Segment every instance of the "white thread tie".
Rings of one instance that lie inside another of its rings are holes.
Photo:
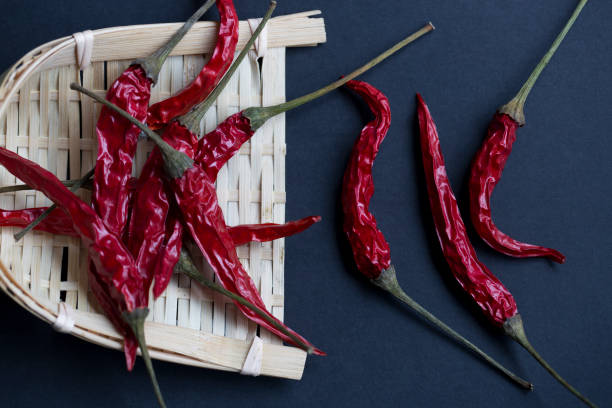
[[[261,374],[263,355],[263,342],[259,336],[255,336],[244,363],[241,372],[242,375],[258,376]]]
[[[94,36],[92,30],[87,30],[80,33],[73,34],[73,37],[76,43],[76,51],[77,63],[80,70],[84,70],[86,68],[90,65],[93,51],[94,40]]]
[[[254,44],[255,48],[255,52],[257,59],[265,56],[267,50],[268,38],[268,25],[266,25],[261,32]],[[261,18],[257,19],[249,19],[248,22],[250,29],[252,35],[255,32],[262,20]]]
[[[58,315],[55,321],[52,326],[55,330],[61,333],[71,333],[74,327],[75,323],[73,316],[73,310],[69,305],[64,302],[60,302],[58,305]]]

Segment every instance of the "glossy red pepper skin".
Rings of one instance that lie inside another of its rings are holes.
[[[217,128],[205,135],[199,140],[194,159],[207,173],[212,180],[216,180],[218,172],[229,159],[239,150],[241,146],[253,136],[255,132],[252,130],[250,120],[241,113],[243,112],[239,112],[230,116],[217,126]]]
[[[217,7],[219,12],[220,22],[216,46],[210,59],[190,85],[186,87],[174,96],[153,105],[149,108],[147,123],[150,128],[155,129],[161,128],[167,124],[173,119],[186,113],[197,104],[205,100],[219,82],[232,63],[236,49],[239,33],[239,20],[232,0],[217,0]]]
[[[131,178],[133,158],[136,150],[140,130],[128,121],[107,108],[103,106],[96,128],[98,143],[98,152],[94,177],[92,204],[96,211],[111,231],[121,236],[126,226],[128,218],[129,184]],[[146,119],[152,82],[147,76],[143,68],[138,65],[133,65],[121,74],[113,84],[107,93],[107,100],[117,105],[141,121]]]
[[[467,234],[456,200],[446,173],[444,160],[440,147],[439,138],[435,124],[427,106],[421,96],[417,94],[418,104],[418,113],[423,162],[429,199],[436,230],[443,253],[455,278],[466,292],[470,295],[485,314],[495,325],[502,327],[506,320],[518,314],[516,302],[508,290],[490,271],[484,264],[479,261]]]
[[[7,170],[30,186],[40,191],[60,207],[71,218],[72,226],[88,249],[91,266],[90,270],[101,284],[96,287],[105,292],[94,290],[94,294],[121,334],[131,333],[124,323],[120,323],[116,318],[118,312],[131,311],[140,307],[146,307],[148,300],[148,290],[145,286],[146,282],[139,274],[132,257],[118,236],[111,232],[92,208],[67,189],[55,176],[35,163],[23,158],[8,150],[0,147],[0,162]],[[131,339],[125,342],[127,354],[131,346]],[[133,360],[128,359],[128,369],[132,368]]]
[[[181,210],[183,221],[191,236],[214,271],[221,285],[228,290],[243,297],[263,310],[267,310],[263,301],[252,279],[246,272],[239,261],[233,241],[224,220],[223,214],[218,204],[216,191],[210,179],[204,170],[196,165],[186,170],[180,178],[173,179],[171,183],[173,188],[175,200]],[[251,310],[236,302],[236,306],[247,317],[289,343],[296,344],[287,336]],[[314,348],[314,354],[325,355],[322,351],[317,349],[296,333],[291,331],[306,344]],[[283,324],[268,312],[269,316],[281,324]]]
[[[490,246],[496,250],[507,255],[520,258],[535,257],[546,257],[556,262],[565,263],[565,256],[558,251],[553,249],[517,241],[504,233],[497,228],[492,219],[491,212],[490,199],[494,189],[500,179],[516,138],[516,134],[519,124],[507,114],[496,113],[489,125],[487,136],[481,147],[473,159],[469,183],[470,201],[470,210],[472,222],[480,237]]]
[[[78,237],[78,233],[74,229],[70,218],[61,208],[57,208],[39,224],[34,228],[37,230],[47,232],[54,234]],[[31,208],[19,210],[0,210],[0,226],[7,226],[24,228],[30,224],[46,211],[48,207],[43,207],[39,208]]]
[[[228,227],[232,240],[236,246],[242,245],[251,242],[266,242],[290,236],[296,234],[305,230],[314,224],[321,221],[321,216],[311,216],[299,220],[290,222],[283,224],[271,224],[273,223],[257,224],[241,225],[233,227]]]
[[[179,260],[183,243],[183,234],[184,229],[178,216],[170,212],[167,224],[166,238],[159,252],[154,272],[155,280],[153,291],[154,297],[157,298],[165,291],[171,279],[175,266]]]
[[[360,95],[366,102],[375,116],[373,120],[364,127],[353,148],[344,176],[341,196],[344,219],[343,229],[349,241],[358,270],[370,279],[377,279],[383,271],[389,268],[391,264],[389,245],[377,226],[375,217],[369,210],[369,203],[374,193],[374,185],[372,175],[372,166],[381,144],[388,131],[391,120],[391,113],[388,99],[378,90],[365,82],[352,80],[345,85]]]

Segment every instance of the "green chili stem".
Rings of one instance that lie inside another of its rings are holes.
[[[505,332],[514,340],[520,344],[524,348],[550,373],[553,377],[573,394],[582,401],[589,407],[596,408],[597,406],[573,387],[556,372],[539,354],[529,342],[525,333],[524,326],[520,314],[516,314],[516,315],[506,320],[503,327]]]
[[[356,70],[323,88],[303,96],[284,103],[268,107],[259,107],[249,108],[244,111],[244,116],[250,119],[251,129],[255,131],[264,124],[266,120],[279,114],[302,105],[328,93],[342,86],[351,80],[362,74],[386,59],[402,48],[435,29],[431,22],[422,28],[409,36],[375,58]]]
[[[14,234],[14,238],[16,242],[20,241],[24,236],[42,222],[46,218],[58,207],[55,203],[49,207],[33,221],[16,234]],[[74,192],[81,188],[94,174],[95,168],[92,168],[86,175],[79,179],[75,181],[71,188],[71,191]]]
[[[149,308],[138,308],[130,312],[124,312],[123,317],[125,321],[129,324],[138,342],[144,362],[155,392],[160,407],[166,408],[166,406],[156,376],[148,350],[145,339],[145,332],[144,328],[145,320],[149,312]]]
[[[205,4],[198,9],[171,37],[164,45],[148,57],[134,61],[134,65],[140,65],[145,71],[148,77],[156,84],[159,73],[165,61],[172,51],[178,44],[182,40],[185,35],[210,7],[214,5],[216,0],[208,0]]]
[[[21,184],[19,185],[0,187],[0,194],[14,192],[23,191],[34,190],[32,187],[26,184]],[[81,183],[81,179],[76,180],[65,180],[60,182],[66,187],[70,188],[77,184]],[[80,186],[83,188],[90,189],[91,187],[87,181]]]
[[[248,308],[289,337],[310,355],[313,351],[312,346],[307,345],[297,336],[262,310],[244,298],[224,288],[220,285],[204,277],[196,267],[186,251],[182,248],[180,258],[175,267],[175,270],[182,273],[201,284],[231,299]]]
[[[71,83],[70,88],[86,95],[116,112],[122,117],[126,119],[143,131],[150,139],[154,141],[162,153],[164,160],[164,164],[167,175],[173,179],[182,177],[183,173],[188,169],[193,167],[193,160],[185,154],[175,149],[162,139],[159,135],[144,124],[132,116],[127,112],[114,104],[99,96],[93,92],[75,83]]]
[[[227,84],[246,56],[256,40],[269,20],[276,6],[276,1],[271,1],[267,12],[258,26],[256,30],[252,35],[240,53],[226,73],[223,78],[207,98],[200,104],[191,111],[184,115],[178,118],[178,121],[195,134],[200,134],[200,124],[202,119],[206,113],[214,103]]]
[[[525,123],[524,106],[527,98],[535,83],[544,69],[548,64],[578,17],[588,0],[580,0],[572,15],[562,30],[556,38],[548,51],[543,57],[532,72],[527,80],[514,98],[508,103],[500,108],[499,111],[508,115],[523,127]]]
[[[504,374],[517,384],[526,389],[533,390],[533,385],[518,376],[507,369],[468,340],[448,326],[424,308],[405,293],[398,283],[394,267],[390,266],[388,269],[384,270],[379,278],[370,282],[390,293],[395,297],[406,304],[418,314],[438,328],[444,333],[458,342],[482,358],[487,362]]]

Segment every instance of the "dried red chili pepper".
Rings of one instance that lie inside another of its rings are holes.
[[[488,128],[487,136],[473,160],[469,183],[470,201],[470,211],[472,222],[480,237],[490,246],[500,252],[510,256],[522,258],[531,257],[546,257],[556,262],[565,263],[565,256],[556,250],[517,241],[498,229],[492,219],[491,212],[490,199],[494,189],[501,177],[504,168],[512,149],[518,127],[525,125],[525,118],[523,108],[528,95],[539,76],[554,54],[580,13],[588,0],[581,0],[570,19],[549,50],[536,67],[517,95],[507,104],[501,107],[494,116]]]
[[[172,274],[173,265],[178,261],[182,241],[175,236],[182,236],[182,224],[176,221],[175,217],[169,217],[170,199],[172,192],[165,189],[164,182],[163,158],[157,147],[149,157],[139,179],[139,184],[143,187],[139,190],[133,203],[131,219],[127,238],[128,246],[136,257],[138,265],[145,270],[155,267],[155,278],[154,295],[159,296],[166,288]],[[199,129],[192,131],[182,126],[179,120],[171,122],[164,132],[164,139],[175,148],[192,158],[197,144]],[[218,94],[243,60],[268,21],[275,7],[274,2],[262,21],[213,93],[208,97]],[[172,235],[166,234],[167,230],[173,230]]]
[[[524,388],[532,389],[532,385],[508,370],[458,333],[437,318],[406,294],[398,283],[395,270],[391,263],[389,245],[378,227],[374,216],[369,210],[369,203],[374,191],[372,167],[380,146],[388,131],[392,119],[388,100],[382,92],[367,83],[353,80],[347,83],[347,87],[354,91],[365,100],[374,116],[373,120],[364,127],[353,148],[344,176],[341,196],[344,219],[343,228],[351,246],[357,269],[375,285],[390,293],[395,297],[406,304],[414,311],[449,336],[475,353]]]
[[[186,113],[194,106],[202,102],[211,92],[223,77],[232,62],[238,41],[239,27],[239,20],[232,0],[217,0],[217,7],[219,11],[220,22],[216,46],[210,59],[192,83],[174,96],[153,105],[149,108],[147,124],[151,129],[158,129],[169,123],[173,119]]]
[[[308,228],[315,223],[320,221],[322,217],[316,216],[312,216],[282,224],[267,223],[261,224],[246,224],[228,227],[230,234],[235,245],[238,246],[251,242],[266,242],[291,236],[301,232]],[[71,218],[61,208],[55,208],[46,218],[46,219],[35,227],[35,230],[47,232],[53,234],[64,235],[78,237],[79,235],[74,229],[71,223]],[[15,210],[4,210],[0,209],[0,227],[23,227],[30,224],[52,207],[40,207]],[[174,223],[170,223],[172,226],[171,231],[174,231]]]
[[[131,345],[130,331],[140,346],[156,395],[161,406],[165,407],[144,339],[144,319],[147,313],[148,291],[147,278],[139,274],[132,257],[122,243],[118,236],[112,233],[93,209],[71,192],[51,173],[36,164],[4,148],[0,148],[0,162],[7,170],[27,184],[43,193],[71,217],[72,224],[88,250],[90,261],[94,267],[90,269],[90,274],[94,271],[94,294],[120,333],[127,334],[126,342]],[[131,328],[127,330],[124,324],[119,323],[117,315],[121,315]],[[126,348],[126,358],[131,362],[127,353],[130,349]]]
[[[48,208],[41,213],[38,217],[33,220],[28,224],[19,232],[13,235],[16,242],[22,239],[29,231],[33,229],[42,222],[58,207],[54,204]],[[90,180],[94,173],[94,168],[87,173],[80,179],[71,187],[71,191],[75,192],[79,189]]]
[[[596,406],[562,378],[537,352],[530,343],[525,334],[521,316],[518,312],[516,302],[508,290],[477,257],[469,238],[454,195],[447,176],[436,127],[427,106],[421,96],[417,94],[418,102],[418,114],[420,126],[420,136],[427,189],[435,227],[443,253],[455,278],[463,289],[470,295],[479,307],[495,326],[503,328],[504,332],[523,347],[557,380],[588,406]]]
[[[265,306],[252,281],[239,262],[222,214],[217,202],[216,191],[207,173],[199,166],[194,166],[194,161],[188,155],[175,149],[143,124],[118,107],[76,84],[72,84],[70,88],[84,93],[120,113],[124,117],[134,123],[156,143],[163,157],[166,177],[170,179],[174,193],[174,197],[181,210],[183,220],[189,229],[192,236],[213,268],[224,287],[237,294],[241,295],[265,311]],[[243,113],[249,120],[252,133],[269,118],[310,101],[335,89],[379,63],[395,52],[433,29],[430,23],[352,73],[320,90],[283,104],[265,108],[250,108]],[[304,348],[310,352],[323,353],[278,321],[286,331],[281,331],[260,318],[249,309],[237,305],[246,316],[287,341]],[[198,111],[184,116],[183,125],[194,133],[199,129],[199,121],[194,120],[202,113]]]

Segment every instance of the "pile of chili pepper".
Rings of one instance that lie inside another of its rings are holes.
[[[347,76],[315,92],[279,105],[262,108],[250,108],[229,117],[213,131],[200,137],[200,121],[237,68],[271,16],[275,6],[274,0],[255,33],[230,67],[237,43],[238,21],[232,1],[217,0],[221,21],[217,46],[211,59],[191,85],[173,98],[149,107],[150,90],[164,61],[189,28],[213,4],[210,0],[179,30],[165,46],[146,59],[137,61],[114,82],[105,100],[73,83],[70,87],[92,97],[104,105],[97,127],[99,150],[95,169],[76,182],[65,183],[31,162],[3,149],[0,153],[0,163],[32,188],[42,191],[55,203],[52,207],[7,211],[0,211],[0,226],[25,226],[18,239],[31,229],[79,237],[89,246],[90,262],[89,273],[92,290],[101,307],[124,339],[124,348],[128,370],[133,368],[137,347],[140,347],[160,405],[165,406],[144,340],[144,323],[147,313],[149,287],[153,284],[155,297],[163,294],[173,272],[186,274],[206,286],[231,298],[245,316],[290,343],[298,346],[310,353],[325,354],[273,316],[266,308],[255,284],[237,259],[236,246],[252,241],[267,241],[295,234],[319,221],[320,217],[311,217],[281,225],[273,224],[227,226],[217,200],[214,184],[218,171],[269,118],[322,96],[343,85],[433,29],[430,23]],[[131,178],[132,163],[139,137],[143,133],[157,144],[138,179]],[[218,284],[206,279],[194,265],[184,247],[186,241],[195,243],[216,274]],[[71,189],[90,188],[94,191],[91,208],[64,186],[70,183]],[[152,128],[163,128],[161,137],[142,121],[150,122]]]

